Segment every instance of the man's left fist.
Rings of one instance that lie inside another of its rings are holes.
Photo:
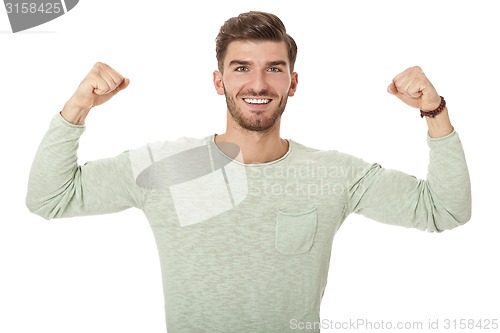
[[[439,107],[441,100],[440,96],[420,67],[416,66],[407,69],[393,78],[391,85],[388,86],[388,92],[394,95],[411,107],[417,108],[424,111],[432,111]]]

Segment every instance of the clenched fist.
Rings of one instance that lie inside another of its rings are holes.
[[[425,111],[432,111],[439,107],[441,102],[441,98],[434,87],[424,73],[420,67],[416,66],[407,69],[395,77],[387,88],[388,92],[396,96],[405,103],[410,106]],[[449,134],[454,130],[449,118],[446,106],[439,115],[433,118],[425,117],[429,129],[428,133],[430,137],[434,138],[443,137]]]
[[[97,62],[89,73],[80,84],[76,91],[61,111],[61,115],[68,121],[73,124],[82,125],[91,108],[104,103],[129,85],[129,79],[125,78],[115,70],[106,64]]]
[[[439,107],[441,100],[439,95],[434,87],[424,73],[420,67],[416,66],[407,69],[396,76],[388,87],[388,92],[396,96],[405,103],[410,106],[425,111],[431,111]]]

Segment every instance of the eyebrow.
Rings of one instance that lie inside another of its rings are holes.
[[[252,61],[242,60],[233,60],[229,63],[229,67],[234,66],[238,66],[236,65],[243,66],[241,65],[248,66],[253,65],[253,63]],[[282,60],[278,60],[274,61],[271,61],[266,64],[268,67],[277,66],[284,66],[286,67],[288,65],[286,61]]]

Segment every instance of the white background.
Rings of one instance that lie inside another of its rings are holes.
[[[500,319],[499,265],[498,162],[499,81],[498,14],[494,1],[309,1],[305,2],[263,1],[114,1],[83,0],[65,16],[22,33],[12,34],[5,10],[0,6],[0,181],[0,332],[165,332],[159,263],[152,233],[141,211],[131,210],[112,215],[47,221],[29,213],[24,204],[29,168],[39,142],[53,115],[57,114],[96,60],[106,62],[131,79],[130,87],[108,103],[94,110],[87,121],[87,130],[80,143],[79,162],[111,156],[151,141],[221,133],[225,130],[225,99],[217,95],[212,85],[212,71],[216,68],[214,39],[223,21],[247,10],[271,11],[281,18],[300,47],[295,70],[300,74],[298,92],[289,102],[282,123],[282,136],[320,149],[337,149],[425,179],[427,162],[426,126],[416,110],[410,109],[385,91],[393,76],[412,65],[420,65],[448,103],[451,119],[464,144],[473,186],[473,217],[467,225],[438,234],[384,225],[352,214],[335,237],[328,284],[322,304],[322,318],[340,322],[352,320],[423,322],[425,329],[429,320],[462,319]]]

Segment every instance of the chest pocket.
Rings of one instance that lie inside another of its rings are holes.
[[[278,209],[276,221],[275,246],[278,252],[284,255],[295,255],[308,252],[312,247],[316,230],[317,220],[317,210],[316,206],[310,206],[302,209],[293,208],[283,209]]]

